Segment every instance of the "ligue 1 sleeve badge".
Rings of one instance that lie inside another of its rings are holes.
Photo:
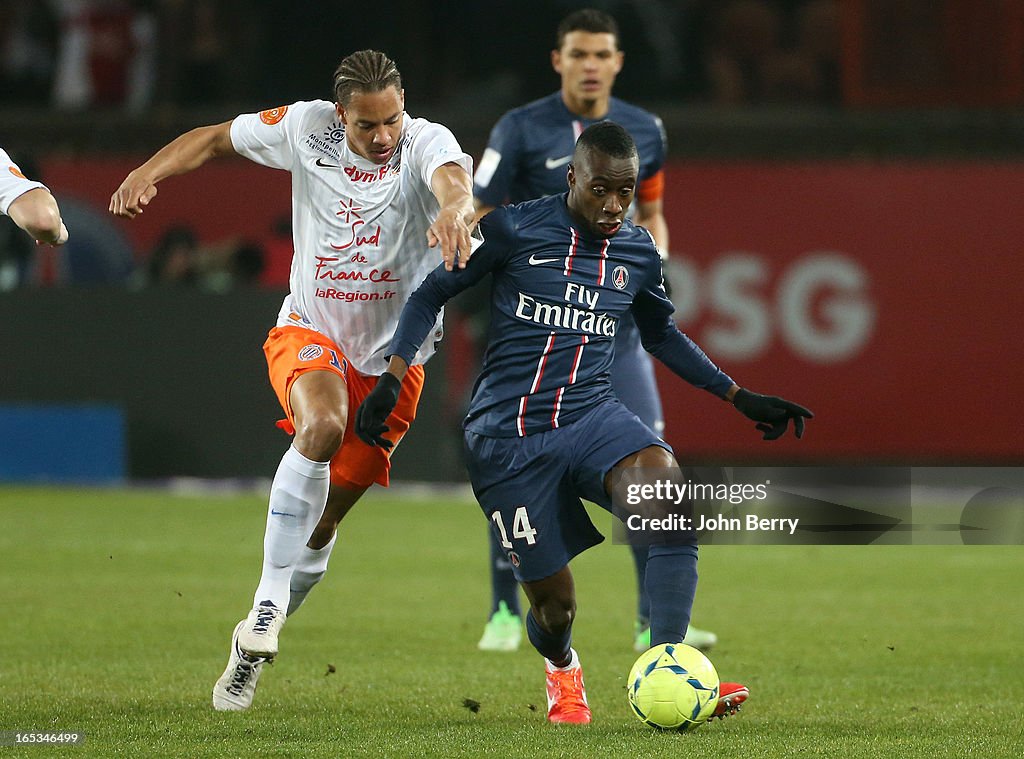
[[[614,268],[612,275],[612,283],[617,289],[622,290],[627,286],[629,279],[629,273],[625,266],[619,265]]]

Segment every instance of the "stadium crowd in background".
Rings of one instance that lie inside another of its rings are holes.
[[[195,231],[188,224],[169,227],[149,254],[145,267],[136,270],[133,282],[136,286],[191,287],[220,293],[236,286],[247,286],[259,283],[266,264],[266,251],[259,242],[234,238],[229,238],[213,244],[201,243]]]
[[[500,112],[547,93],[551,75],[545,53],[551,46],[546,33],[568,11],[583,3],[548,0],[513,6],[457,2],[440,7],[425,0],[407,3],[385,29],[325,25],[319,20],[342,2],[325,0],[314,14],[280,11],[278,4],[265,0],[9,0],[0,5],[0,87],[4,106],[67,113],[121,111],[133,117],[229,108],[237,112],[302,98],[319,85],[308,73],[333,68],[336,51],[371,46],[403,50],[408,81],[426,102],[447,103],[467,113]],[[617,82],[639,102],[701,102],[735,106],[781,102],[832,103],[839,101],[837,1],[833,0],[689,0],[685,2],[608,0],[591,4],[617,16],[623,48],[631,62]],[[169,280],[218,292],[240,284],[287,286],[287,272],[273,263],[290,257],[275,240],[198,240],[201,255],[187,276],[169,276],[163,268],[163,246],[133,251],[121,231],[102,218],[102,212],[76,199],[68,201],[92,231],[51,261],[33,261],[6,221],[0,221],[0,257],[19,261],[16,278],[4,279],[4,288],[58,284],[116,284],[144,286]],[[428,58],[418,40],[441,33],[458,35],[467,44],[440,48]],[[30,152],[17,145],[23,162],[46,158],[35,144]],[[480,34],[485,29],[502,29],[501,35]],[[170,222],[162,236],[174,233]]]
[[[11,0],[0,5],[0,90],[4,107],[51,109],[56,113],[120,111],[151,118],[198,109],[242,111],[310,96],[300,86],[310,71],[334,66],[334,51],[372,46],[407,51],[406,80],[428,103],[448,103],[467,113],[499,112],[546,93],[550,73],[544,53],[551,48],[546,31],[580,3],[546,0],[512,6],[463,2],[439,5],[422,0],[410,3],[383,28],[323,25],[318,14],[280,14],[276,3],[265,0]],[[689,0],[685,2],[608,0],[593,5],[619,17],[621,46],[630,60],[618,84],[639,102],[703,103],[730,106],[787,103],[831,104],[838,101],[838,26],[835,0]],[[165,279],[157,245],[134,250],[124,233],[102,219],[102,211],[76,199],[67,200],[93,231],[51,261],[33,261],[7,224],[0,224],[0,256],[21,261],[18,277],[4,279],[4,287],[56,284],[124,284],[141,287]],[[285,285],[277,244],[270,234],[267,240],[200,239],[199,275],[183,277],[183,283],[218,291],[238,284]],[[448,33],[465,28],[465,46],[439,48],[428,61],[419,37]],[[479,34],[490,27],[504,30],[501,35]],[[181,222],[174,220],[161,233],[166,236]],[[343,4],[328,2],[318,8],[322,12]]]
[[[0,87],[6,102],[72,109],[103,107],[137,111],[150,106],[182,108],[223,103],[250,105],[289,101],[305,94],[298,86],[309,70],[331,65],[332,51],[372,46],[408,49],[414,60],[407,64],[409,82],[433,101],[457,98],[492,101],[500,109],[543,94],[547,70],[527,52],[547,50],[546,29],[553,28],[562,16],[583,4],[553,0],[514,4],[409,2],[382,27],[323,24],[323,16],[346,6],[338,1],[319,3],[316,13],[280,13],[277,3],[267,0],[10,0],[0,5]],[[838,0],[607,0],[591,4],[619,18],[623,49],[643,64],[624,74],[622,84],[641,101],[675,101],[729,104],[788,102],[830,104],[838,100]],[[428,61],[416,39],[463,30],[466,45],[434,51]],[[502,29],[501,35],[480,33],[486,29]]]

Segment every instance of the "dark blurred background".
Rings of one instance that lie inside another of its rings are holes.
[[[558,84],[548,57],[558,19],[584,3],[530,0],[513,3],[398,1],[383,8],[358,9],[337,1],[280,3],[266,0],[6,0],[0,6],[0,74],[6,142],[34,151],[149,151],[189,126],[300,99],[330,98],[330,73],[345,53],[368,47],[382,49],[397,59],[407,84],[409,111],[449,122],[472,151],[481,149],[492,121],[506,109],[547,93]],[[588,4],[617,16],[627,57],[616,92],[660,112],[669,127],[675,155],[761,154],[770,151],[838,154],[867,150],[904,153],[1019,151],[1020,107],[1024,102],[1024,49],[1021,3],[1008,0],[605,0]]]
[[[405,78],[407,111],[449,125],[469,153],[479,158],[492,125],[505,110],[558,89],[549,59],[558,20],[575,7],[600,7],[618,18],[626,61],[614,92],[661,115],[670,141],[665,208],[672,235],[671,277],[681,325],[740,380],[798,397],[820,412],[807,442],[763,448],[741,422],[728,418],[709,400],[663,375],[670,443],[691,460],[934,463],[1022,463],[1021,413],[1007,400],[1021,393],[1020,241],[1024,236],[1024,4],[1016,0],[607,0],[596,2],[439,3],[402,0],[383,6],[259,0],[1,0],[0,10],[0,143],[28,174],[53,188],[72,234],[65,249],[37,248],[5,218],[0,225],[0,410],[100,404],[122,421],[125,452],[120,471],[128,476],[269,474],[285,441],[271,426],[277,414],[259,348],[287,282],[290,245],[288,176],[239,160],[224,161],[161,185],[161,195],[144,217],[130,223],[106,215],[106,201],[125,175],[155,150],[189,128],[302,99],[330,98],[331,73],[344,54],[373,47],[394,56]],[[455,314],[421,414],[429,417],[399,453],[411,478],[460,478],[455,430],[473,365],[470,330]],[[32,477],[12,457],[25,446],[10,417],[0,413],[0,477]]]

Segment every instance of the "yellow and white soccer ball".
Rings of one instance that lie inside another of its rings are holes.
[[[699,650],[684,644],[662,644],[651,648],[641,655],[634,664],[627,679],[627,692],[631,709],[642,722],[657,728],[685,731],[694,729],[707,721],[716,708],[719,692],[719,677],[712,663]]]

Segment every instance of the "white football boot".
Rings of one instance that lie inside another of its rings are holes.
[[[286,619],[286,612],[268,600],[262,602],[253,608],[237,633],[238,645],[241,651],[251,656],[271,660],[278,654],[278,634]]]
[[[237,624],[232,635],[231,650],[227,667],[214,686],[212,698],[213,708],[219,711],[240,711],[248,709],[252,703],[257,683],[265,660],[261,658],[247,656],[239,647],[238,638],[239,631],[245,623],[244,619]]]

